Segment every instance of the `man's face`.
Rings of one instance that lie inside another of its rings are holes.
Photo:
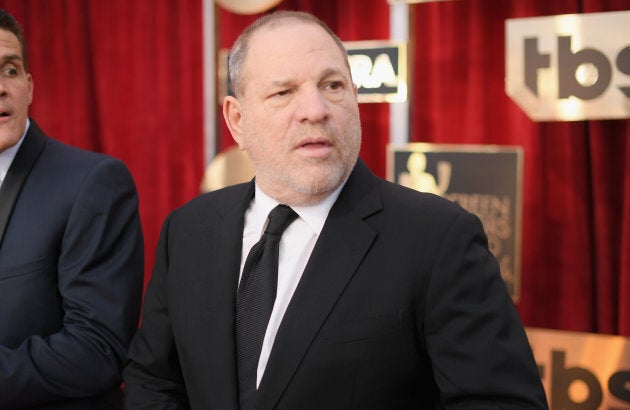
[[[28,107],[32,101],[33,89],[33,82],[30,74],[26,73],[23,63],[22,51],[17,37],[9,31],[0,29],[0,152],[15,145],[23,135],[28,115]]]
[[[250,40],[249,49],[242,68],[242,92],[238,99],[227,97],[224,104],[224,115],[233,136],[240,148],[246,150],[255,168],[257,182],[263,191],[281,202],[291,205],[307,205],[317,203],[337,188],[352,170],[359,153],[361,134],[356,88],[352,82],[346,57],[331,37],[318,25],[290,20],[277,26],[260,28]]]

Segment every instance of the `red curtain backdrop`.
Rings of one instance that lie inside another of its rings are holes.
[[[150,276],[160,226],[168,212],[198,194],[200,181],[204,170],[203,147],[203,110],[202,23],[201,0],[107,0],[0,0],[0,6],[14,15],[22,25],[27,42],[31,72],[35,82],[34,101],[29,112],[46,133],[55,138],[83,148],[107,153],[123,160],[133,174],[139,192],[141,217],[145,236],[146,278]]]
[[[409,5],[411,17],[410,131],[413,142],[521,145],[525,152],[524,207],[522,249],[522,292],[518,307],[526,326],[630,335],[630,261],[630,120],[559,122],[533,122],[504,93],[505,61],[504,22],[511,18],[630,9],[628,0],[456,0]],[[126,161],[138,184],[146,243],[148,279],[160,225],[169,211],[197,194],[203,170],[202,0],[0,0],[0,4],[22,21],[30,48],[31,68],[35,81],[35,100],[30,113],[50,135],[76,145],[114,155]],[[277,8],[306,10],[315,13],[337,31],[343,41],[389,39],[389,6],[386,0],[284,0]],[[385,150],[389,137],[389,109],[387,104],[362,104],[361,109],[364,134],[361,156],[378,175],[385,176]],[[228,48],[241,30],[257,16],[238,15],[216,8],[217,48]],[[222,150],[233,143],[219,115],[216,147]]]
[[[525,324],[542,327],[630,335],[630,162],[630,121],[622,120],[534,123],[504,92],[505,62],[504,19],[588,12],[617,11],[630,8],[628,0],[554,0],[504,1],[482,0],[457,0],[453,1],[418,4],[412,7],[412,54],[414,59],[411,128],[412,140],[429,142],[519,145],[525,150],[522,256],[522,297],[518,306]]]

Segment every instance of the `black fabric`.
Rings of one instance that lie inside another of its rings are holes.
[[[273,307],[276,295],[279,248],[280,240],[283,232],[295,219],[297,215],[291,208],[285,205],[278,205],[269,214],[267,228],[259,241],[251,249],[246,260],[237,296],[236,309],[236,336],[238,359],[239,396],[241,409],[248,409],[253,401],[256,390],[256,379],[258,362],[267,326]]]
[[[412,190],[377,178],[360,159],[332,207],[278,328],[262,380],[255,395],[256,410],[481,409],[521,410],[548,409],[541,378],[516,309],[508,293],[497,262],[490,253],[480,220],[445,198]],[[203,194],[173,212],[165,221],[156,252],[156,263],[145,295],[143,319],[130,349],[128,364],[124,372],[127,408],[135,410],[154,410],[158,408],[239,410],[235,318],[245,212],[254,196],[255,181]]]

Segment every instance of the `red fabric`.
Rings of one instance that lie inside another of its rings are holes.
[[[533,123],[504,92],[505,62],[504,21],[509,18],[629,9],[627,0],[458,0],[411,5],[410,93],[412,141],[517,145],[525,147],[525,167],[522,254],[522,292],[518,307],[525,325],[630,335],[630,216],[630,120]],[[0,0],[0,4],[22,21],[30,47],[31,69],[35,82],[35,100],[30,113],[50,135],[79,146],[105,152],[123,159],[133,172],[139,190],[149,272],[161,223],[170,210],[196,195],[203,171],[202,26],[201,0],[122,0],[96,1],[74,0]],[[278,8],[312,11],[338,32],[343,41],[385,39],[389,38],[389,6],[385,0],[285,0]],[[363,135],[362,157],[377,174],[385,176],[385,148],[389,138],[389,109],[387,104],[362,104]],[[240,31],[258,16],[238,16],[217,7],[217,47],[228,49]],[[218,108],[218,149],[233,144]]]
[[[169,211],[198,194],[203,169],[203,119],[202,28],[201,0],[119,0],[97,1],[71,0],[0,0],[0,5],[14,15],[23,26],[29,50],[30,68],[35,84],[34,100],[29,113],[49,135],[77,146],[110,154],[125,161],[134,176],[139,192],[141,217],[145,236],[146,258],[146,279],[150,276],[160,226]]]
[[[504,92],[505,66],[504,19],[584,12],[614,11],[628,9],[627,0],[587,1],[561,0],[550,2],[541,0],[517,1],[467,0],[413,5],[413,53],[414,58],[411,133],[413,140],[442,143],[473,143],[519,145],[525,150],[524,201],[522,251],[522,296],[518,306],[525,324],[532,326],[630,335],[630,300],[623,296],[630,294],[630,180],[630,120],[534,123]]]

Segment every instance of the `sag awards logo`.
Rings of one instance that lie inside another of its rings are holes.
[[[438,161],[437,166],[437,179],[431,174],[426,171],[426,155],[422,152],[414,152],[409,155],[407,162],[407,170],[399,174],[399,183],[404,186],[424,192],[431,193],[442,196],[446,195],[450,182],[452,167],[451,163],[446,161]]]
[[[616,12],[566,15],[534,18],[510,19],[506,20],[506,93],[535,121],[630,118],[630,23],[630,11]]]
[[[348,60],[353,80],[357,86],[359,102],[404,102],[407,98],[407,46],[405,42],[385,41],[361,41],[357,42],[344,42],[348,52]]]
[[[470,212],[478,216],[482,222],[487,235],[489,248],[500,264],[501,273],[512,296],[518,300],[520,280],[520,169],[521,153],[520,149],[501,148],[465,147],[460,152],[455,147],[426,144],[409,144],[404,147],[390,147],[390,156],[391,168],[390,179],[404,186],[423,192],[439,195],[457,203]]]

